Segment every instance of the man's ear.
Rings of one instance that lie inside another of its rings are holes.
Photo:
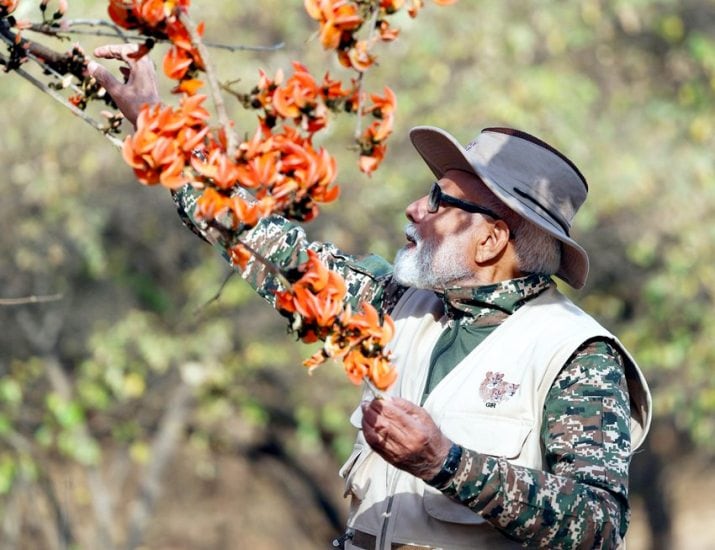
[[[479,236],[478,246],[476,247],[475,258],[476,263],[483,265],[497,261],[504,253],[507,248],[510,238],[510,230],[507,224],[502,220],[495,220],[494,222],[485,224],[486,226]]]

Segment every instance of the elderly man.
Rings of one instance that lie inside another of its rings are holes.
[[[413,144],[437,179],[407,210],[406,245],[398,252],[393,266],[376,256],[354,258],[325,243],[309,243],[300,227],[274,215],[240,237],[283,269],[297,268],[310,248],[348,280],[350,302],[368,301],[394,318],[397,332],[391,345],[400,379],[384,399],[365,400],[350,419],[359,430],[353,453],[341,470],[352,503],[347,531],[333,545],[354,549],[505,548],[527,545],[549,548],[614,548],[622,545],[629,521],[628,470],[631,455],[644,439],[650,422],[650,393],[636,364],[619,340],[557,291],[552,275],[579,289],[584,285],[588,271],[588,254],[570,237],[571,221],[588,194],[586,180],[572,162],[548,144],[524,132],[503,128],[486,128],[466,148],[439,128],[419,127],[409,132]],[[125,60],[131,73],[126,85],[116,80],[102,67],[93,63],[89,70],[103,83],[132,121],[141,103],[158,101],[150,62],[128,59],[129,46],[98,49],[97,56]],[[193,218],[196,194],[188,185],[174,196],[184,218],[219,247],[226,247]],[[250,265],[242,275],[270,302],[277,282],[257,264]]]

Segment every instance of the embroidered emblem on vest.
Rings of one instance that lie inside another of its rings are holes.
[[[504,381],[504,373],[488,371],[483,381],[480,386],[479,392],[487,407],[494,408],[499,403],[513,396],[521,385]]]

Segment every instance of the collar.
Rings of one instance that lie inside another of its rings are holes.
[[[524,304],[555,285],[554,281],[547,275],[535,273],[523,277],[475,287],[455,287],[447,289],[441,294],[447,316],[452,320],[457,320],[460,324],[477,323],[481,325],[493,325],[498,324]]]

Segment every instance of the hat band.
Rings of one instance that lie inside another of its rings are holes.
[[[513,188],[513,191],[520,196],[532,202],[549,215],[549,217],[559,225],[562,229],[566,235],[570,237],[569,233],[570,229],[569,225],[559,216],[553,212],[553,211],[546,207],[539,201],[530,195],[523,191],[517,188]]]

